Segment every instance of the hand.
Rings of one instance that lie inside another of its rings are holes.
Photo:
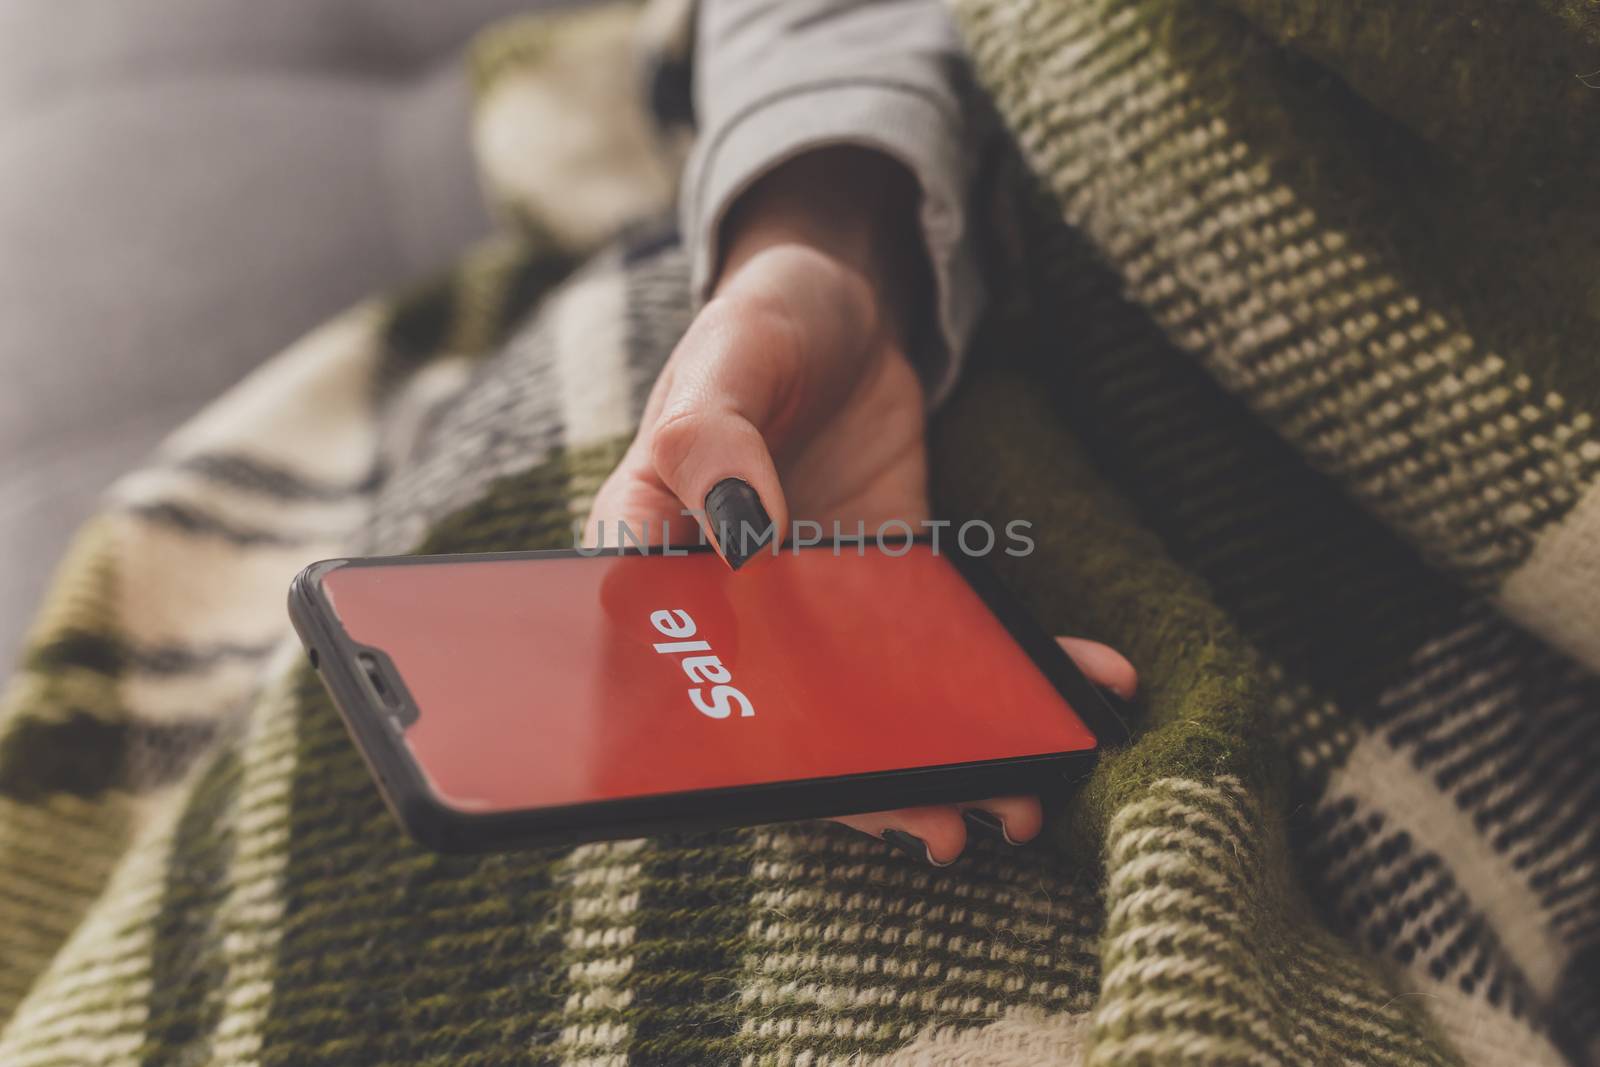
[[[861,520],[870,534],[889,518],[916,525],[929,516],[923,391],[906,353],[909,308],[925,306],[930,289],[914,213],[918,192],[909,174],[886,157],[863,149],[843,148],[811,152],[779,168],[742,197],[723,230],[729,235],[713,296],[688,329],[654,385],[636,439],[597,495],[589,520],[588,543],[618,543],[601,535],[602,520],[615,532],[617,521],[685,545],[696,538],[698,520],[681,513],[704,508],[704,532],[735,570],[760,553],[761,546],[741,536],[741,525],[787,531],[793,518],[853,531]],[[1043,826],[1036,797],[1007,797],[969,804],[928,806],[838,819],[940,865],[953,861],[966,842],[968,819],[1017,843],[1032,839]],[[1130,698],[1137,683],[1133,668],[1117,652],[1094,642],[1062,638],[1062,644],[1094,683]]]

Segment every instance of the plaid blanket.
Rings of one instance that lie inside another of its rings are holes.
[[[963,0],[957,8],[978,68],[1025,165],[995,174],[984,225],[1009,249],[992,274],[1003,297],[932,437],[935,497],[944,514],[1035,522],[1037,552],[1004,571],[1045,624],[1117,643],[1142,670],[1141,731],[1053,816],[1047,841],[1019,850],[982,842],[957,866],[935,872],[830,824],[786,825],[483,857],[431,856],[401,836],[288,630],[281,601],[289,577],[309,559],[361,553],[561,546],[628,438],[649,384],[689,318],[685,264],[667,214],[678,135],[656,130],[616,72],[641,68],[665,101],[682,72],[681,23],[647,18],[656,52],[639,68],[631,8],[542,16],[497,29],[476,48],[478,151],[506,231],[431,286],[357,307],[275,359],[173,437],[78,535],[0,710],[0,1064],[819,1063],[1010,1065],[1046,1063],[1565,1064],[1600,1059],[1600,626],[1599,376],[1596,367],[1596,106],[1584,83],[1600,45],[1593,9],[1576,3],[1413,5],[1303,0]]]

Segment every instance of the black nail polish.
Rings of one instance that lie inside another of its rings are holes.
[[[987,810],[978,808],[966,808],[962,813],[966,822],[981,833],[998,838],[1007,844],[1015,846],[1020,843],[1011,838],[1002,818]]]
[[[935,861],[926,843],[921,839],[904,831],[892,828],[881,831],[880,836],[890,846],[918,860],[935,867],[948,867],[949,862],[942,863]]]
[[[771,520],[758,495],[748,483],[739,478],[726,478],[715,485],[707,495],[704,505],[707,521],[726,561],[733,570],[739,569],[748,559],[767,545],[775,533]]]

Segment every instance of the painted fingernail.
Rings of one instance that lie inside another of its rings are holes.
[[[715,485],[706,496],[704,508],[708,522],[726,561],[732,570],[737,570],[766,545],[775,533],[771,520],[758,495],[748,483],[739,478],[726,478]]]
[[[1007,844],[1015,846],[1021,844],[1010,836],[1003,818],[987,810],[978,808],[968,808],[963,810],[963,817],[970,825],[985,834],[998,837]]]
[[[880,837],[892,847],[934,867],[948,867],[953,860],[941,862],[935,860],[927,844],[920,838],[901,830],[891,828],[881,831]]]

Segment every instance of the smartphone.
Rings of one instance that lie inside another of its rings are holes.
[[[293,582],[291,618],[392,811],[418,841],[441,852],[477,851],[829,816],[1038,791],[1085,775],[1101,746],[1125,740],[1126,729],[1099,693],[978,560],[915,541],[883,551],[872,544],[787,549],[734,573],[708,548],[584,555],[577,550],[328,560],[308,566]]]

